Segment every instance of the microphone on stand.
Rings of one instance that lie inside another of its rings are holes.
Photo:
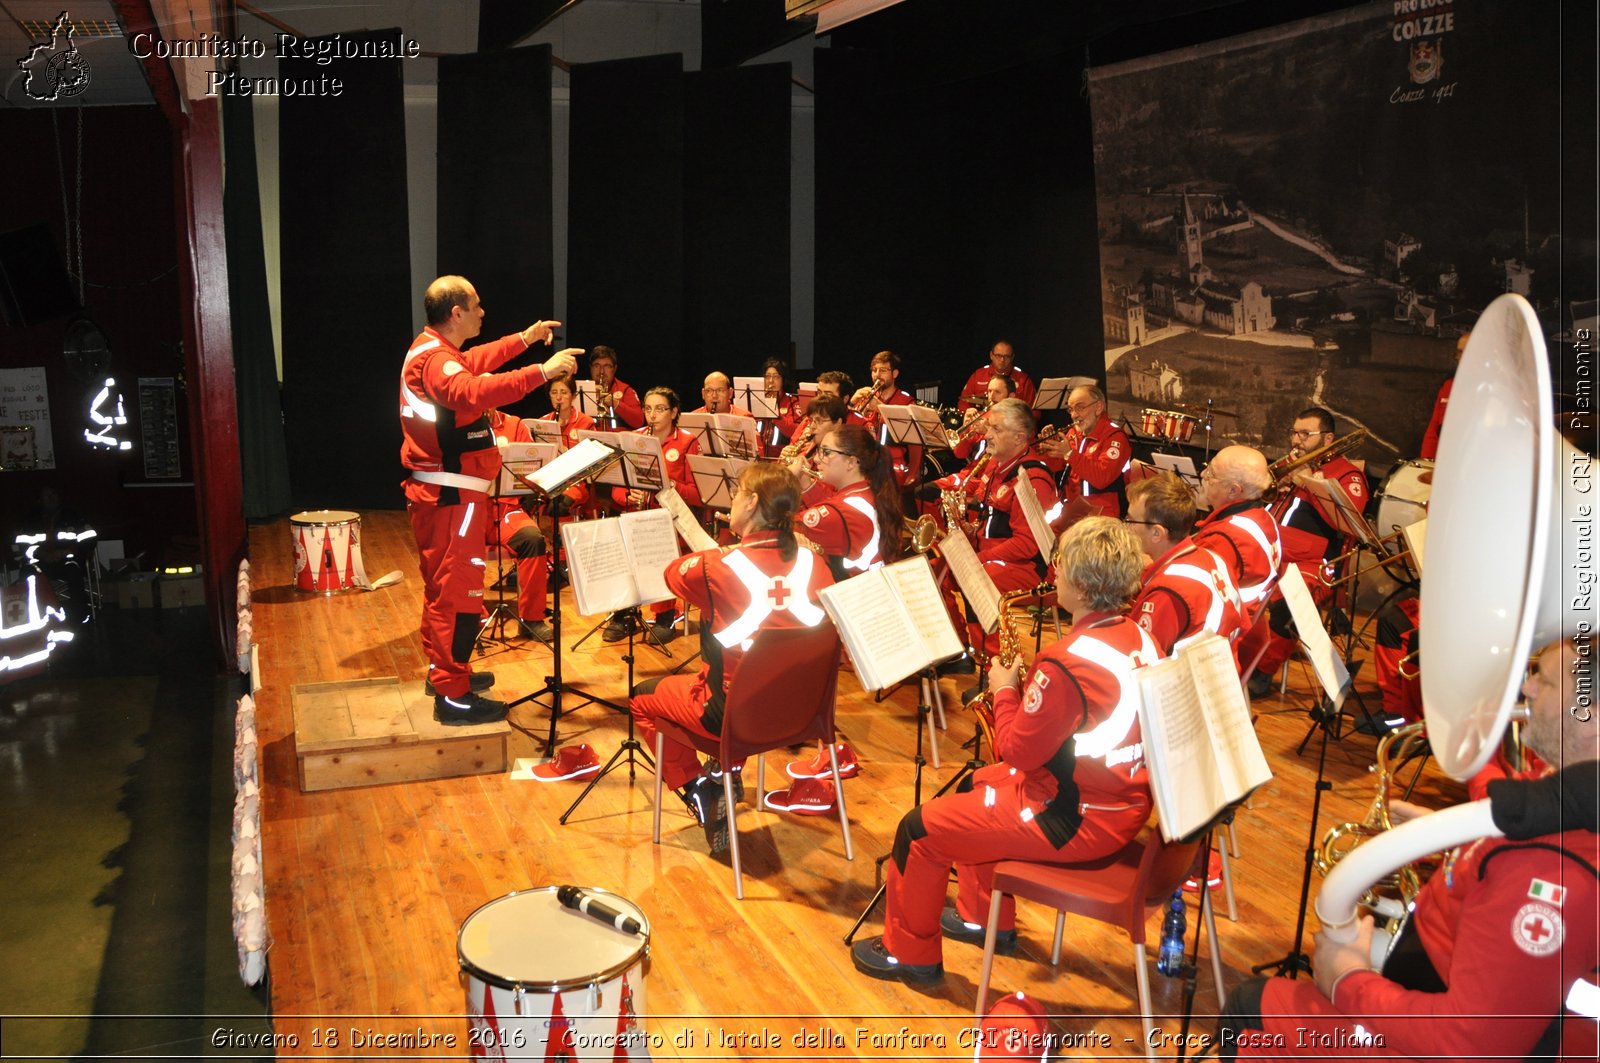
[[[609,905],[581,887],[564,885],[557,888],[557,900],[566,908],[581,912],[608,924],[625,933],[634,934],[643,934],[643,925],[633,916]]]

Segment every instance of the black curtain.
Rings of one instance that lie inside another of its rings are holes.
[[[686,75],[686,155],[684,228],[686,285],[684,311],[685,387],[699,388],[693,369],[753,375],[768,356],[788,357],[790,346],[790,71],[786,63]]]
[[[340,78],[344,87],[340,97],[284,95],[280,102],[280,219],[282,276],[283,400],[293,499],[295,507],[390,508],[401,506],[397,397],[399,368],[419,314],[420,294],[411,292],[401,60],[351,58],[320,66],[315,59],[281,59],[278,73],[287,81]],[[344,35],[348,39],[398,41],[398,30]]]
[[[225,95],[222,102],[226,179],[224,191],[225,224],[228,235],[228,273],[231,334],[236,372],[236,388],[244,513],[247,519],[268,518],[288,509],[291,503],[290,477],[267,291],[251,101],[248,97]]]
[[[684,93],[681,55],[669,55],[572,66],[569,182],[568,343],[587,348],[604,343],[619,351],[619,377],[641,389],[661,381],[676,381],[684,376]]]
[[[552,182],[550,48],[545,45],[510,51],[442,57],[439,62],[438,133],[437,275],[460,274],[472,280],[487,313],[482,340],[492,340],[539,320],[553,317]],[[531,413],[535,400],[531,398],[508,407],[521,415]],[[542,357],[542,347],[529,357]]]

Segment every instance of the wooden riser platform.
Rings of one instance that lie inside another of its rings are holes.
[[[426,669],[417,627],[421,604],[413,541],[403,512],[364,513],[363,559],[369,573],[401,568],[407,579],[396,587],[324,597],[293,589],[287,520],[251,528],[256,638],[263,646],[264,687],[258,696],[273,1011],[278,1032],[296,1037],[299,1055],[465,1056],[468,1026],[454,943],[462,922],[484,901],[515,890],[563,882],[602,886],[635,900],[653,921],[646,1028],[663,1039],[651,1049],[656,1058],[972,1057],[956,1040],[970,1020],[982,950],[947,942],[944,983],[927,991],[870,980],[854,972],[842,937],[874,892],[874,857],[887,853],[913,793],[914,689],[904,688],[877,704],[848,673],[840,679],[840,726],[863,760],[863,775],[846,783],[857,858],[846,863],[836,821],[740,809],[746,900],[735,901],[730,867],[707,856],[703,835],[675,797],[667,797],[661,846],[650,843],[653,776],[619,771],[605,778],[564,827],[557,823],[581,784],[514,781],[505,772],[302,793],[291,696],[298,685],[388,678],[420,684]],[[1242,856],[1235,863],[1240,922],[1219,921],[1230,982],[1291,946],[1318,749],[1293,752],[1308,728],[1304,673],[1293,667],[1290,693],[1260,701],[1259,732],[1276,775],[1239,821]],[[1060,970],[1047,964],[1054,913],[1019,905],[1020,953],[996,960],[994,991],[1025,990],[1058,1014],[1057,1033],[1110,1036],[1106,1057],[1138,1055],[1137,999],[1126,937],[1096,924],[1074,922]],[[1329,745],[1323,826],[1362,817],[1372,798],[1372,739],[1353,735]],[[624,644],[573,643],[599,619],[575,617],[565,597],[563,678],[616,701],[624,698]],[[496,696],[513,698],[541,687],[552,666],[548,648],[522,642],[489,648],[475,666],[497,673]],[[942,681],[951,730],[938,736],[942,767],[925,769],[923,794],[928,796],[960,769],[973,725],[957,697],[970,678]],[[587,741],[606,759],[627,734],[623,715],[592,704],[560,720],[561,743]],[[550,714],[532,702],[512,712],[507,757],[539,757]],[[673,658],[635,646],[639,682],[679,666],[696,648],[694,637],[672,643]],[[1415,799],[1432,805],[1460,800],[1461,789],[1428,766]],[[419,1035],[454,1038],[429,1048],[373,1047],[369,1032]],[[1181,985],[1151,972],[1157,1010],[1181,1012]],[[1219,1007],[1206,977],[1195,1006],[1206,1017]],[[913,1036],[942,1035],[945,1048],[895,1040],[902,1026]],[[792,1039],[821,1029],[830,1048],[796,1048]],[[785,757],[768,757],[769,786],[781,786]],[[1360,689],[1377,705],[1365,668]],[[881,913],[863,931],[880,933]]]

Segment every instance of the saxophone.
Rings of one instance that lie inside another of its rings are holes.
[[[793,461],[810,441],[813,433],[813,423],[808,417],[803,431],[797,434],[795,438],[780,451],[780,461],[787,464]]]
[[[1378,743],[1373,770],[1377,778],[1374,798],[1363,821],[1342,823],[1328,830],[1315,854],[1314,863],[1319,873],[1325,876],[1358,845],[1393,828],[1388,809],[1391,788],[1397,768],[1419,752],[1426,741],[1423,722],[1415,722],[1387,733]],[[1426,869],[1433,861],[1425,859],[1404,864],[1371,884],[1360,900],[1360,904],[1371,909],[1380,921],[1374,940],[1375,964],[1381,967],[1381,961],[1407,918],[1423,881],[1419,868]]]
[[[1014,665],[1021,655],[1021,643],[1011,615],[1011,606],[1020,600],[1038,597],[1053,592],[1054,584],[1042,583],[1033,588],[1009,592],[1001,596],[999,606],[999,620],[997,630],[1000,645],[996,657],[1003,667]],[[986,687],[969,703],[976,719],[979,732],[988,743],[992,754],[995,748],[994,692],[987,688],[987,671],[990,661],[984,660],[979,663],[980,678]]]

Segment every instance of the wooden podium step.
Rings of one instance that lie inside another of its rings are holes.
[[[291,689],[300,789],[306,792],[506,771],[510,727],[504,721],[470,726],[443,726],[433,719],[433,699],[425,694],[423,682],[401,683],[396,677],[298,685]]]

